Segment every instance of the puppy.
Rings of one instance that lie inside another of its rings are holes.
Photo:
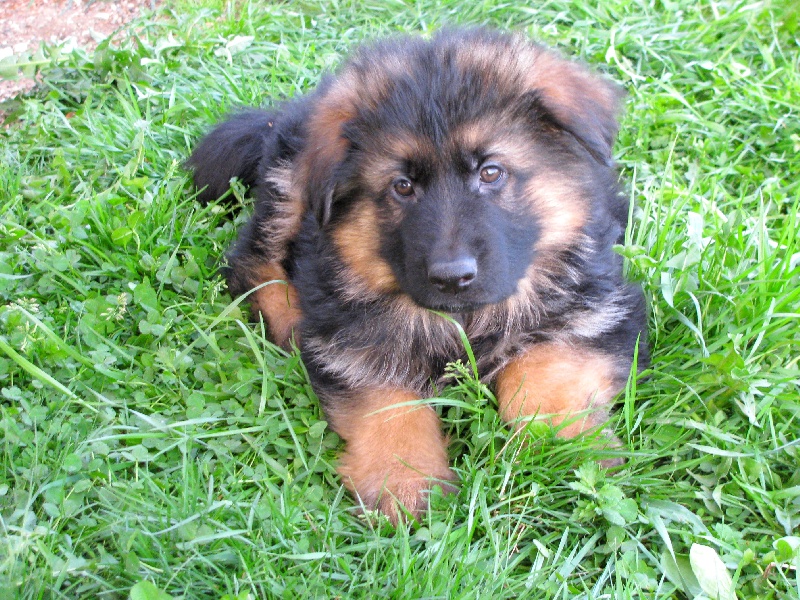
[[[324,79],[315,90],[269,111],[252,110],[235,115],[212,131],[199,145],[189,161],[202,202],[223,196],[234,176],[254,191],[255,211],[228,255],[227,282],[232,296],[247,294],[252,310],[266,321],[273,341],[285,348],[296,342],[330,425],[346,441],[338,472],[363,506],[380,510],[396,523],[406,513],[417,517],[427,508],[427,492],[436,484],[451,492],[454,479],[437,413],[422,400],[444,383],[445,365],[467,357],[455,320],[467,335],[482,379],[493,384],[501,416],[519,429],[534,417],[547,420],[566,438],[604,424],[611,399],[624,387],[636,353],[640,369],[647,363],[645,302],[640,288],[624,281],[621,258],[611,248],[622,241],[630,204],[619,189],[612,154],[622,93],[616,85],[518,35],[479,29],[442,31],[429,40],[413,37],[395,38],[361,48],[335,74]]]

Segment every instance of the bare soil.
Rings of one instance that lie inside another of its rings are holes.
[[[64,43],[79,47],[92,48],[113,32],[142,13],[155,7],[160,0],[0,0],[0,59],[36,50],[41,43],[56,44]],[[0,102],[32,88],[36,83],[31,79],[0,80]]]

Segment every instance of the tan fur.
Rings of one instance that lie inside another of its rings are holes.
[[[317,105],[308,122],[307,126],[312,142],[308,144],[298,158],[298,181],[302,187],[315,176],[330,176],[335,168],[343,159],[349,144],[342,134],[342,128],[345,123],[355,117],[357,113],[358,96],[356,90],[338,87],[328,93]],[[306,198],[307,206],[311,199]]]
[[[250,305],[253,312],[260,312],[267,323],[272,341],[283,348],[288,348],[293,340],[298,343],[297,333],[293,339],[293,333],[300,321],[302,316],[299,305],[299,298],[295,287],[288,280],[286,273],[279,263],[271,262],[258,267],[253,274],[258,280],[253,287],[264,282],[272,282],[258,289],[251,295]]]
[[[465,72],[475,69],[482,73],[487,85],[491,85],[504,92],[521,94],[527,91],[536,91],[543,102],[559,122],[580,131],[590,127],[595,135],[590,136],[603,145],[602,153],[610,158],[611,144],[617,128],[616,118],[620,110],[621,99],[624,94],[618,86],[596,75],[578,63],[564,60],[558,53],[539,46],[528,44],[520,35],[508,41],[508,46],[501,53],[493,43],[477,42],[464,47],[457,59]]]
[[[459,128],[453,133],[450,151],[460,152],[466,151],[480,151],[511,170],[528,170],[537,166],[536,157],[539,151],[530,135],[524,135],[513,131],[513,122],[509,124],[503,122],[506,116],[501,114],[477,119]]]
[[[562,250],[575,242],[579,235],[580,230],[586,222],[587,217],[586,194],[577,188],[573,183],[563,180],[563,174],[560,179],[553,175],[544,174],[540,177],[534,177],[527,191],[527,195],[542,226],[541,236],[536,245],[537,251],[548,250]]]
[[[525,427],[528,417],[546,418],[555,427],[566,420],[568,424],[558,431],[560,436],[573,437],[585,430],[605,423],[607,412],[606,407],[621,387],[619,369],[610,357],[588,350],[557,343],[543,343],[533,347],[507,365],[497,377],[496,393],[501,415],[505,420],[516,423],[518,427]]]
[[[372,60],[364,61],[358,56],[354,57],[348,68],[339,74],[332,90],[336,93],[340,90],[352,91],[358,98],[358,106],[363,107],[373,108],[383,101],[392,80],[396,79],[406,73],[407,69],[403,56],[383,53],[379,62]]]
[[[403,69],[402,61],[394,57],[386,57],[379,71],[364,69],[355,59],[349,69],[343,71],[316,105],[309,119],[307,126],[311,142],[304,149],[297,161],[298,166],[297,179],[301,187],[315,175],[331,175],[336,165],[342,161],[348,148],[348,143],[343,134],[343,125],[357,116],[359,109],[368,106],[375,106],[382,100],[388,87],[388,83],[396,73],[401,73]]]
[[[567,61],[550,51],[539,53],[534,64],[534,68],[529,76],[528,85],[533,89],[540,89],[545,97],[550,100],[549,105],[556,113],[556,117],[565,122],[571,122],[576,115],[585,118],[590,116],[589,111],[595,113],[599,112],[615,118],[619,110],[621,91],[617,86],[590,72],[579,64]]]
[[[379,228],[375,207],[371,201],[363,200],[348,218],[335,229],[332,236],[338,252],[355,280],[353,288],[361,293],[355,297],[363,297],[364,292],[370,295],[379,295],[399,291],[399,286],[390,266],[379,254],[380,246]]]
[[[392,406],[419,399],[415,394],[402,390],[374,389],[333,405],[328,411],[333,429],[346,441],[346,449],[340,460],[339,472],[345,484],[367,508],[380,510],[395,524],[402,518],[403,512],[398,504],[416,517],[427,509],[430,486],[440,483],[447,492],[454,489],[448,482],[456,478],[449,468],[446,445],[436,413],[428,406]]]

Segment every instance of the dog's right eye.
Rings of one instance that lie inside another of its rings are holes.
[[[396,194],[403,198],[408,198],[414,195],[414,188],[411,182],[407,179],[399,179],[394,182],[393,187]]]
[[[497,183],[502,177],[504,173],[500,167],[496,165],[490,164],[482,168],[479,173],[480,181],[487,184]]]

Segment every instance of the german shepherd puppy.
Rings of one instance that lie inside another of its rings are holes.
[[[227,257],[226,279],[232,296],[247,294],[255,315],[261,314],[276,345],[297,344],[331,427],[346,442],[338,473],[364,507],[380,510],[395,522],[405,514],[418,517],[427,507],[427,492],[436,484],[451,492],[454,478],[436,411],[420,402],[444,382],[447,363],[467,359],[456,321],[467,335],[483,380],[493,384],[501,417],[521,428],[533,417],[548,420],[565,438],[604,424],[611,399],[624,387],[637,351],[639,369],[647,363],[645,302],[640,288],[623,280],[622,260],[611,247],[622,242],[630,205],[619,189],[612,153],[623,92],[614,84],[522,36],[481,29],[441,31],[429,40],[403,36],[363,47],[313,91],[269,111],[251,110],[233,116],[204,138],[189,160],[202,201],[213,201],[225,193],[233,176],[254,190],[255,210]]]

